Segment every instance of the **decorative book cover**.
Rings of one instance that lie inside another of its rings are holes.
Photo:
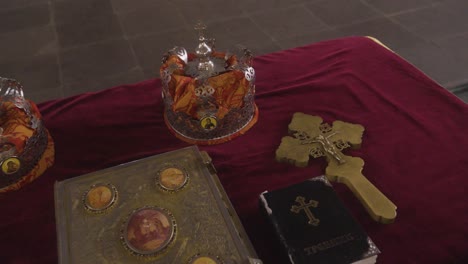
[[[363,229],[353,218],[344,206],[325,176],[320,176],[282,189],[269,192],[265,192],[260,195],[260,206],[272,224],[292,263],[328,263],[344,264],[355,263],[375,263],[379,251]]]
[[[136,263],[219,264],[238,263],[261,264],[225,192],[220,183],[207,152],[199,152],[198,147],[194,146],[146,158],[59,182],[55,186],[55,201],[59,259],[59,263]]]

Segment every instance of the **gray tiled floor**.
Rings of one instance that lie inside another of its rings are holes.
[[[462,0],[14,0],[0,0],[0,76],[16,78],[23,83],[27,97],[37,102],[68,96],[89,91],[95,91],[121,84],[132,83],[157,76],[161,55],[176,44],[192,48],[195,44],[195,33],[192,28],[193,24],[200,19],[207,23],[209,31],[217,40],[217,47],[222,50],[233,50],[238,43],[247,46],[257,55],[314,43],[318,41],[354,35],[370,35],[376,37],[467,103],[468,96],[468,0]]]

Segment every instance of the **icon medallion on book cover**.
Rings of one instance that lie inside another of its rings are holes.
[[[121,232],[121,239],[126,249],[130,251],[131,254],[142,257],[154,257],[165,251],[175,238],[176,232],[176,222],[171,212],[165,208],[154,206],[146,206],[133,211],[125,222]]]
[[[197,254],[195,255],[189,259],[188,264],[225,264],[219,256],[215,256],[211,254]]]
[[[91,186],[83,195],[82,201],[86,210],[93,213],[97,213],[97,214],[106,212],[112,208],[115,204],[118,198],[118,192],[115,186],[109,183],[107,184],[103,184],[99,183],[101,184],[96,184]]]
[[[157,172],[156,183],[162,190],[170,192],[175,192],[180,190],[188,185],[189,177],[187,171],[183,168],[177,165],[170,164],[165,166]]]

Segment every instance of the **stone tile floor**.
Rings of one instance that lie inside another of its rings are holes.
[[[468,0],[228,0],[14,0],[0,0],[0,76],[15,78],[23,82],[26,97],[38,102],[65,97],[89,91],[95,91],[126,83],[133,83],[156,76],[162,54],[175,45],[194,47],[196,38],[193,26],[199,18],[207,23],[209,31],[217,40],[217,47],[221,50],[233,50],[238,43],[247,46],[257,55],[313,43],[324,40],[354,35],[370,35],[377,38],[467,103],[468,100]]]

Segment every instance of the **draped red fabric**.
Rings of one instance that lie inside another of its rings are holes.
[[[260,258],[266,263],[286,263],[287,259],[281,252],[273,230],[258,210],[258,197],[261,192],[281,188],[324,173],[325,159],[312,160],[306,168],[275,162],[275,152],[295,111],[320,116],[327,122],[338,120],[361,124],[365,127],[362,146],[359,150],[348,150],[344,153],[363,158],[365,162],[363,174],[398,206],[398,215],[394,224],[384,225],[373,221],[348,188],[338,183],[333,183],[338,195],[382,252],[377,263],[468,263],[468,207],[467,198],[468,176],[468,106],[393,52],[365,37],[352,37],[319,43],[257,57],[253,62],[257,73],[256,90],[256,102],[259,108],[259,122],[244,135],[224,144],[199,147],[212,157],[220,179],[244,226]],[[54,182],[66,179],[134,160],[188,146],[173,136],[164,124],[160,80],[154,79],[131,85],[124,85],[105,90],[42,103],[39,107],[46,125],[56,143],[56,164],[35,181],[20,190],[0,196],[0,263],[57,263],[57,248],[54,213]]]

